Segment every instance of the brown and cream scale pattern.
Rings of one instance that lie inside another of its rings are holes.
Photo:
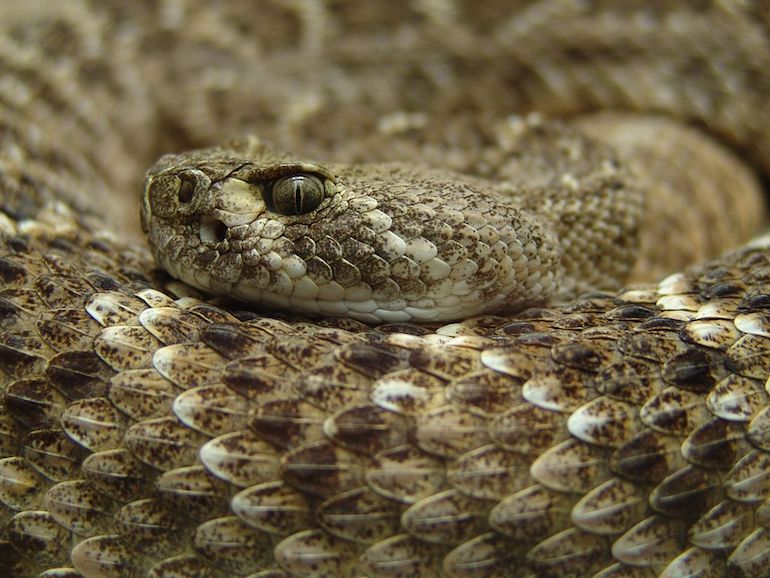
[[[628,273],[641,212],[641,192],[630,193],[627,173],[617,165],[609,151],[603,157],[575,133],[539,125],[528,128],[532,135],[519,138],[518,149],[526,152],[530,143],[554,143],[558,134],[565,146],[539,162],[559,162],[568,150],[583,161],[572,163],[574,185],[570,202],[577,206],[583,196],[593,195],[596,208],[584,210],[585,221],[605,222],[609,213],[628,220],[612,235],[573,223],[558,228],[507,201],[490,182],[417,165],[384,164],[352,166],[273,161],[283,157],[253,138],[226,147],[163,158],[147,175],[142,220],[155,258],[173,275],[205,291],[232,296],[248,302],[312,314],[348,316],[371,323],[386,321],[446,321],[497,308],[502,304],[542,302],[559,290],[566,291],[582,280],[582,269],[568,265],[569,276],[560,271],[582,244],[574,242],[575,251],[562,251],[554,236],[562,232],[564,246],[582,237],[582,242],[615,256],[596,263],[596,275],[607,283]],[[324,181],[325,197],[314,211],[296,215],[281,215],[271,208],[270,185],[290,168],[296,173],[315,174]],[[565,186],[543,184],[542,191],[514,190],[521,198],[527,193],[542,204],[558,203],[567,195]],[[195,180],[193,193],[183,194],[182,184]],[[588,148],[595,158],[577,151]]]
[[[762,244],[661,282],[612,294],[591,294],[562,307],[528,309],[515,319],[484,317],[432,331],[418,325],[394,324],[371,328],[349,320],[292,323],[222,308],[183,294],[173,298],[147,286],[151,280],[122,265],[129,260],[103,241],[74,256],[62,238],[45,243],[11,237],[2,265],[6,321],[35,329],[4,334],[0,350],[8,380],[1,417],[0,499],[6,518],[2,563],[13,575],[72,576],[368,576],[373,577],[480,576],[763,576],[770,556],[768,363],[770,255]]]
[[[569,113],[597,107],[654,109],[697,121],[748,151],[746,157],[768,168],[768,11],[766,2],[533,1],[415,2],[97,2],[28,0],[0,7],[0,235],[0,384],[0,568],[5,575],[58,577],[147,576],[159,577],[434,576],[766,576],[770,551],[768,496],[768,287],[770,254],[764,242],[651,285],[589,295],[562,306],[528,310],[518,316],[479,318],[436,330],[403,323],[370,328],[351,321],[313,322],[260,316],[229,302],[205,302],[157,272],[146,250],[111,233],[133,209],[143,170],[162,151],[208,146],[249,129],[305,156],[376,162],[421,160],[464,173],[503,166],[510,112]],[[660,166],[691,166],[726,197],[697,228],[663,219],[665,235],[653,236],[663,253],[698,252],[697,231],[732,233],[739,209],[754,217],[762,212],[734,187],[739,168],[714,176],[702,155]],[[672,212],[694,216],[692,199]]]

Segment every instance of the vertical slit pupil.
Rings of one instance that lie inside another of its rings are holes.
[[[299,181],[295,181],[295,200],[296,214],[302,214],[302,199],[301,186]]]

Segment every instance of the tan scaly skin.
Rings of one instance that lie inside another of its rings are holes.
[[[538,577],[767,576],[770,567],[769,244],[763,238],[714,259],[727,245],[744,243],[763,220],[759,178],[770,169],[770,11],[764,2],[604,1],[316,3],[312,2],[30,2],[0,5],[0,391],[0,574],[12,576],[294,577]],[[513,276],[523,292],[494,306],[527,309],[423,326],[391,315],[398,298],[438,299],[441,283],[475,266],[488,273],[470,289],[498,295],[514,264],[537,276]],[[364,320],[300,318],[297,308],[310,293],[338,294],[334,281]],[[301,289],[287,312],[242,303],[260,286]],[[241,300],[207,297],[156,268],[151,252],[175,274],[212,293],[229,293],[242,277]],[[143,175],[161,153],[198,149],[251,133],[261,136],[226,148],[166,157]],[[563,121],[542,120],[596,109],[642,111],[643,116],[606,114]],[[387,297],[383,325],[370,316],[367,294]],[[330,214],[351,234],[334,247]],[[389,257],[420,261],[411,279]],[[139,203],[151,250],[139,238]],[[620,286],[628,273],[648,283]],[[694,260],[688,271],[653,280]],[[499,202],[512,218],[500,223]]]

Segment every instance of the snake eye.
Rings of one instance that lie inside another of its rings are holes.
[[[272,201],[277,212],[284,215],[298,215],[310,212],[319,206],[324,196],[324,186],[320,179],[310,174],[296,174],[277,179],[272,186]]]

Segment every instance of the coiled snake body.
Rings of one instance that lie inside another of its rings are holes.
[[[770,317],[770,248],[763,237],[716,258],[726,243],[744,243],[761,221],[762,203],[757,177],[770,171],[770,7],[763,2],[576,1],[325,3],[311,1],[218,2],[46,2],[0,5],[0,235],[0,384],[0,568],[10,576],[489,577],[516,576],[770,576]],[[251,132],[260,134],[225,147],[165,157],[150,170],[140,199],[143,171],[161,152],[198,148]],[[140,203],[152,253],[171,274],[219,298],[206,298],[160,271],[137,234]],[[624,278],[660,275],[697,258],[703,261],[656,284],[622,285]],[[255,297],[289,313],[242,303]],[[611,112],[556,122],[597,109]],[[655,116],[619,116],[621,109]]]

